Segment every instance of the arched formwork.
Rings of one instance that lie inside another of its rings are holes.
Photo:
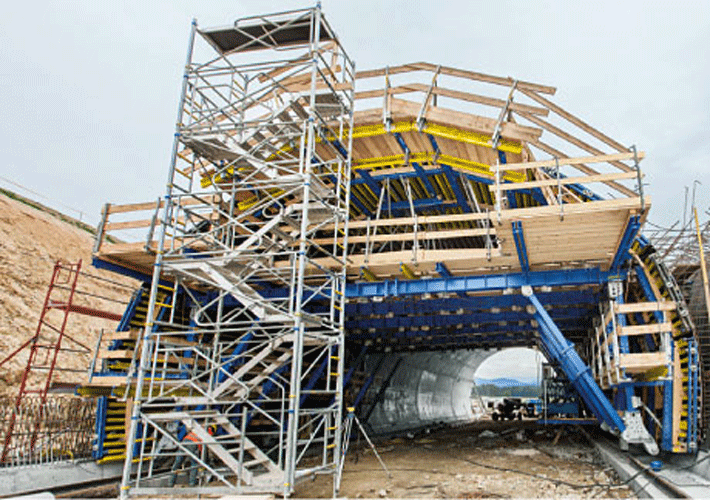
[[[387,385],[379,400],[365,401],[366,405],[363,409],[363,415],[367,417],[367,423],[378,435],[445,424],[453,424],[471,422],[474,417],[471,404],[471,397],[475,383],[474,375],[479,366],[495,352],[482,350],[470,351],[448,351],[404,353],[388,356],[379,364],[379,356],[374,355],[365,361],[365,372],[372,373],[377,369],[383,374],[393,373],[389,380],[383,378],[371,388],[374,395],[380,394],[385,381]]]

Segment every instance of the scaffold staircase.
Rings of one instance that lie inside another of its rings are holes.
[[[344,347],[345,264],[348,209],[354,68],[317,8],[239,20],[233,27],[203,30],[193,25],[165,203],[158,221],[158,250],[145,312],[148,320],[128,372],[136,375],[130,428],[126,435],[137,444],[128,448],[122,491],[156,491],[154,464],[159,463],[160,442],[169,441],[177,446],[176,454],[191,458],[202,467],[201,481],[237,492],[290,494],[305,470],[329,474],[337,469]],[[155,316],[161,302],[158,283],[166,280],[175,283],[174,308],[162,317]],[[181,441],[186,431],[197,435],[211,455],[209,461]],[[205,40],[208,48],[219,55],[200,65],[193,58],[197,40]],[[253,58],[251,26],[279,35],[259,37],[260,57]],[[316,242],[324,228],[335,233],[331,243]],[[295,38],[282,48],[281,35],[292,28]],[[128,464],[137,458],[140,468],[134,481]],[[313,264],[315,257],[331,260],[327,266]],[[180,375],[165,368],[179,365]],[[189,365],[179,364],[183,357],[192,361]]]

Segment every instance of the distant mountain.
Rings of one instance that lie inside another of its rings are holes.
[[[506,378],[484,379],[475,379],[476,385],[480,386],[487,385],[493,385],[499,387],[535,386],[540,385],[536,377],[521,377],[519,378]]]

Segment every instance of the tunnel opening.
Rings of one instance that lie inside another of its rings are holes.
[[[480,384],[498,386],[525,387],[531,398],[539,395],[541,367],[545,358],[539,351],[528,348],[508,348],[500,351],[483,349],[453,350],[424,352],[384,353],[374,353],[365,357],[357,383],[361,389],[349,392],[350,404],[356,406],[360,418],[375,435],[388,435],[474,422],[486,413],[486,402],[498,396],[505,396],[504,392],[480,394],[477,388]],[[516,396],[518,392],[512,391],[507,395]]]

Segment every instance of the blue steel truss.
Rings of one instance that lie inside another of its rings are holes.
[[[619,276],[624,274],[601,271],[599,268],[584,268],[547,271],[538,271],[526,273],[494,274],[489,275],[440,278],[432,278],[416,280],[390,280],[378,282],[360,283],[349,283],[346,288],[346,294],[349,298],[372,297],[394,297],[410,295],[492,291],[511,289],[518,289],[526,285],[537,287],[544,286],[565,286],[600,285],[608,282],[609,278]]]

